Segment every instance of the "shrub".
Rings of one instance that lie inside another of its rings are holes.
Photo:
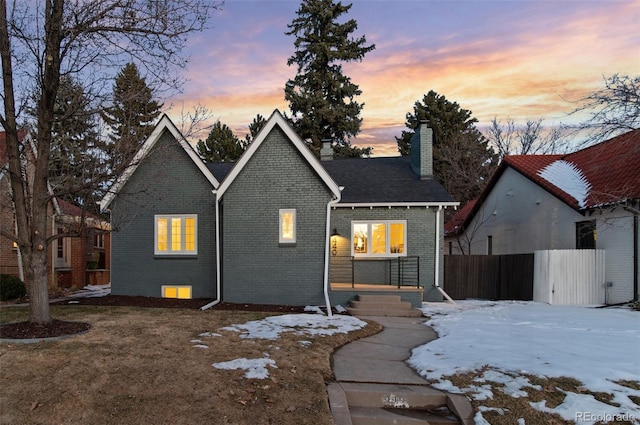
[[[2,274],[0,276],[0,301],[12,300],[14,299],[23,298],[27,293],[25,284],[20,279],[10,275]]]

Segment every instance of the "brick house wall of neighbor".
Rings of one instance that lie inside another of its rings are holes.
[[[146,157],[138,166],[110,203],[112,229],[111,236],[111,275],[112,295],[137,295],[162,297],[162,285],[182,285],[191,286],[193,298],[216,298],[215,205],[216,201],[212,185],[169,131],[164,131]],[[197,214],[197,255],[177,256],[165,256],[155,255],[155,214],[170,215]]]
[[[222,299],[228,302],[241,302],[263,304],[315,305],[324,304],[323,284],[326,235],[327,203],[333,199],[331,191],[279,126],[274,126],[222,196],[221,206],[222,236]],[[296,209],[296,244],[279,244],[279,213],[280,209]]]
[[[19,269],[17,249],[13,245],[13,241],[6,237],[0,234],[0,274],[8,274],[19,278]],[[12,209],[10,208],[9,185],[7,176],[0,176],[0,229],[7,232],[15,228]]]

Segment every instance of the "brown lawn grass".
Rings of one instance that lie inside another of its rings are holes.
[[[263,318],[274,313],[121,307],[95,307],[67,306],[51,308],[56,319],[89,322],[93,327],[88,333],[59,341],[25,345],[0,343],[0,424],[173,424],[332,424],[324,382],[332,379],[330,355],[338,347],[350,341],[379,332],[379,325],[371,324],[360,331],[326,337],[298,336],[286,333],[276,340],[242,340],[237,332],[219,331],[221,327]],[[270,376],[267,380],[246,379],[242,370],[225,371],[213,368],[211,364],[241,358],[262,358],[266,352],[276,363],[277,369],[269,368]],[[26,320],[26,308],[0,307],[0,323]],[[209,349],[194,348],[193,339],[202,339]],[[200,332],[221,332],[222,337],[199,337]],[[312,341],[310,346],[300,345],[301,340]]]
[[[610,394],[592,392],[583,387],[581,382],[573,378],[565,377],[552,377],[546,378],[524,374],[531,384],[541,388],[527,387],[522,388],[529,396],[515,398],[507,395],[500,389],[505,386],[499,383],[487,381],[482,383],[491,385],[491,390],[494,397],[486,400],[470,400],[476,412],[480,406],[499,409],[503,409],[501,413],[494,411],[482,412],[483,417],[492,425],[508,425],[517,424],[520,418],[524,419],[527,425],[567,425],[576,423],[572,421],[566,421],[558,415],[541,412],[533,408],[529,403],[546,400],[546,406],[552,408],[559,406],[565,399],[565,392],[592,394],[598,401],[616,406]],[[483,375],[484,369],[445,377],[459,388],[466,389],[473,385],[480,385],[475,380]],[[633,388],[640,386],[640,382],[628,381],[623,381],[619,383]],[[626,425],[634,425],[628,421],[619,421],[615,424]]]

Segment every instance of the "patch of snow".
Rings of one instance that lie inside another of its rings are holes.
[[[324,313],[319,306],[305,306],[304,311],[307,312],[320,314],[324,314]]]
[[[575,164],[562,160],[557,160],[547,166],[543,169],[539,171],[538,175],[574,198],[578,201],[578,205],[583,209],[586,205],[587,197],[591,188],[591,185],[582,172]]]
[[[366,327],[366,322],[351,316],[338,316],[328,317],[323,315],[311,314],[291,314],[289,315],[272,316],[261,320],[252,321],[242,324],[236,324],[222,328],[222,330],[242,332],[240,338],[269,339],[277,339],[281,333],[288,332],[293,332],[298,335],[315,335],[326,336],[338,333],[346,333]]]
[[[344,313],[348,310],[341,305],[337,305],[333,307],[335,308],[335,310],[339,313]]]
[[[209,346],[202,344],[197,344],[193,346],[194,348],[207,349],[209,348]]]
[[[235,370],[239,369],[247,371],[244,376],[249,379],[265,379],[269,377],[269,373],[267,366],[273,368],[277,368],[275,361],[269,358],[249,359],[243,358],[240,358],[225,362],[215,363],[211,364],[215,368],[223,370]]]
[[[572,377],[582,382],[584,387],[590,391],[611,394],[617,407],[597,401],[591,395],[568,393],[564,402],[554,409],[547,408],[544,403],[531,403],[536,409],[556,413],[575,422],[577,413],[586,412],[595,415],[625,415],[634,418],[631,422],[640,420],[640,408],[629,397],[640,397],[640,391],[615,383],[621,380],[640,382],[640,362],[637,357],[640,344],[640,313],[624,308],[597,309],[578,306],[552,306],[547,304],[530,302],[504,302],[460,301],[456,305],[441,303],[423,303],[423,313],[431,319],[426,323],[438,332],[439,338],[413,350],[408,363],[427,379],[436,382],[435,387],[452,392],[466,392],[470,390],[454,387],[446,377],[459,373],[487,369],[478,380],[480,384],[488,381],[505,383],[504,391],[512,396],[523,396],[526,387],[533,387],[523,374],[530,374],[542,377]],[[486,386],[473,386],[470,396],[479,399],[490,397]],[[476,423],[485,423],[480,412]]]
[[[218,333],[210,332],[205,332],[201,333],[197,336],[206,337],[221,337],[222,335]]]
[[[307,347],[313,344],[312,343],[311,341],[303,340],[304,341],[300,341],[299,344],[304,347]]]

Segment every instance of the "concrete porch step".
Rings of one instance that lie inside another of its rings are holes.
[[[430,387],[418,385],[380,384],[370,383],[348,383],[344,382],[341,386],[345,393],[348,404],[352,406],[371,407],[402,408],[411,408],[426,409],[438,407],[446,405],[447,401],[446,393],[434,389]]]
[[[382,316],[405,317],[418,317],[422,316],[422,312],[417,309],[413,309],[411,303],[407,301],[402,301],[400,295],[358,295],[356,300],[350,301],[350,307],[347,307],[347,311],[354,316]]]
[[[397,309],[399,310],[393,309],[380,310],[378,309],[367,309],[359,308],[355,309],[350,307],[345,308],[351,315],[359,317],[373,316],[408,317],[418,317],[422,316],[422,311],[415,309]]]
[[[373,302],[369,301],[354,301],[356,300],[350,302],[351,308],[357,309],[359,308],[368,309],[391,310],[411,309],[412,307],[411,303],[407,301],[384,302],[380,301]]]
[[[369,302],[401,302],[401,295],[374,295],[368,294],[370,295],[361,294],[363,295],[358,295],[358,301]]]
[[[460,425],[473,425],[473,410],[467,399],[463,396],[445,393],[424,385],[384,384],[348,382],[340,382],[327,385],[329,400],[336,425]]]
[[[382,408],[368,407],[350,407],[352,425],[459,425],[460,423],[455,417],[445,416],[440,416],[429,412],[409,409],[395,409],[392,411]]]

